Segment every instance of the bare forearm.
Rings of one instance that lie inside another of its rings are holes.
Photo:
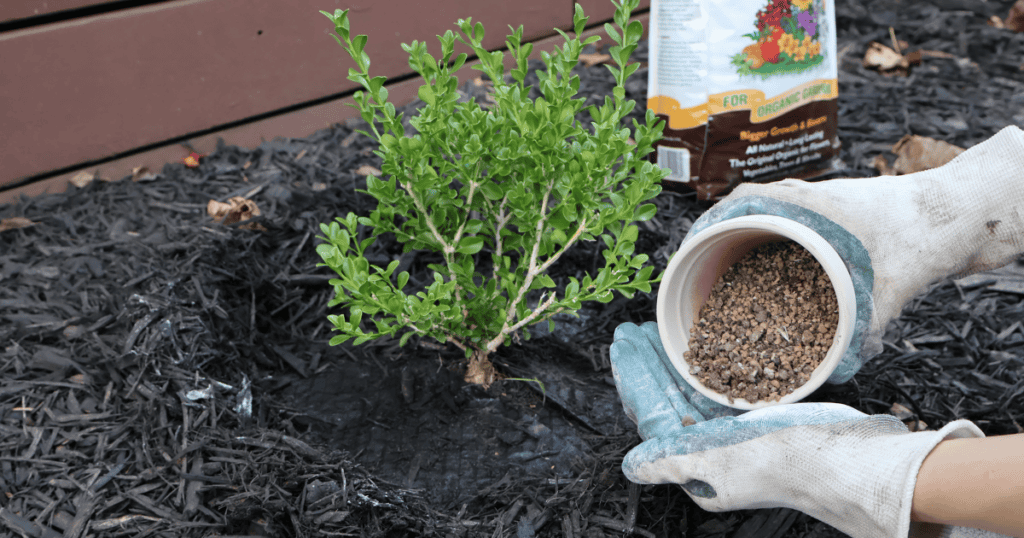
[[[969,439],[952,439],[941,442],[925,459],[919,472],[915,488],[911,516],[914,521],[978,528],[1020,538],[1024,538],[1024,433],[996,437]]]

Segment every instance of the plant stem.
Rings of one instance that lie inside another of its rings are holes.
[[[538,274],[544,272],[563,254],[574,244],[586,229],[587,219],[584,217],[581,221],[577,229],[562,248],[551,256],[537,270]]]
[[[467,210],[461,223],[452,241],[453,245],[458,244],[461,239],[464,229],[472,214],[471,211]],[[480,183],[475,181],[469,180],[469,191],[466,200],[465,205],[468,209],[472,207],[472,203],[475,192]],[[452,253],[454,254],[454,249]]]
[[[426,209],[422,202],[416,194],[409,183],[405,182],[399,182],[402,188],[406,190],[418,210],[424,215],[424,219],[429,229],[434,237],[441,245],[449,271],[448,279],[454,280],[454,247],[446,241],[433,222],[431,214]],[[460,287],[456,286],[455,291],[455,299],[457,304],[462,302]]]
[[[501,201],[499,205],[497,214],[495,217],[496,224],[495,229],[495,251],[493,257],[492,280],[498,281],[498,270],[502,262],[503,249],[501,237],[501,232],[512,216],[504,213],[506,204],[508,201],[508,194],[506,194]]]
[[[555,293],[552,293],[549,298],[532,311],[527,317],[521,320],[513,326],[507,329],[506,333],[510,334],[529,324],[533,323],[546,309],[550,307],[557,297]],[[550,315],[555,315],[563,309],[559,309]]]
[[[511,302],[507,310],[503,326],[501,333],[505,333],[509,326],[509,320],[514,319],[516,308],[525,296],[531,285],[537,273],[537,259],[539,256],[539,249],[541,240],[543,236],[544,225],[548,216],[546,212],[549,197],[554,185],[554,179],[549,184],[543,198],[539,219],[536,226],[536,234],[529,261],[528,269],[525,275],[524,282],[520,287],[515,298]],[[503,335],[498,337],[503,339]]]

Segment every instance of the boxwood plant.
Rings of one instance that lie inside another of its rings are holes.
[[[576,120],[586,100],[577,96],[581,80],[572,73],[583,47],[601,38],[581,38],[588,18],[575,6],[573,37],[561,32],[565,45],[540,54],[546,69],[537,71],[537,98],[526,83],[532,44],[522,42],[523,27],[513,29],[506,42],[512,68],[506,75],[504,52],[485,50],[483,24],[459,19],[457,33],[450,30],[438,37],[442,53],[438,59],[429,54],[425,43],[403,44],[411,66],[424,80],[417,93],[424,104],[407,132],[385,88],[385,76],[370,77],[365,35],[351,35],[347,9],[324,14],[334,22],[337,41],[356,62],[347,77],[362,87],[353,98],[382,159],[381,179],[368,175],[366,191],[379,202],[368,216],[347,215],[321,227],[324,236],[316,251],[339,277],[330,281],[337,295],[330,304],[347,306],[348,313],[328,316],[338,334],[331,339],[332,346],[354,338],[355,345],[383,336],[400,336],[403,346],[413,334],[451,343],[465,351],[468,360],[466,380],[488,386],[496,376],[488,356],[500,346],[528,333],[526,328],[561,313],[575,314],[585,300],[610,301],[615,291],[630,297],[636,290],[651,291],[652,273],[646,255],[633,253],[638,230],[634,222],[652,218],[656,207],[646,202],[658,194],[665,172],[645,159],[664,127],[649,110],[643,125],[634,120],[632,131],[622,123],[636,103],[625,98],[624,82],[640,65],[628,61],[643,33],[641,22],[628,20],[639,0],[615,1],[614,23],[604,27],[616,44],[607,51],[616,65],[606,65],[614,76],[615,87],[599,106],[589,106],[590,126]],[[370,263],[363,254],[381,234],[391,234],[406,249],[438,252],[431,281],[414,287],[396,259],[383,268]],[[594,275],[579,273],[559,286],[547,271],[579,241],[602,241],[603,265]],[[467,53],[454,54],[456,40],[468,46],[479,60],[477,68],[493,81],[493,103],[460,102],[455,73],[467,62]]]

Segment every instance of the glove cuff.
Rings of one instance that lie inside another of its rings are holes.
[[[920,432],[912,435],[929,436],[928,441],[922,444],[920,451],[914,455],[909,464],[909,474],[910,478],[906,483],[902,499],[899,525],[896,532],[893,536],[901,538],[915,535],[910,533],[913,529],[910,521],[913,497],[918,475],[925,459],[939,443],[948,439],[985,437],[984,433],[970,420],[961,419],[948,424],[936,432]],[[953,536],[955,527],[943,526],[940,536]]]
[[[911,433],[894,417],[887,415],[874,415],[848,425],[838,423],[824,430],[842,441],[832,442],[826,437],[816,440],[831,450],[819,470],[828,469],[832,475],[801,495],[791,493],[784,495],[794,501],[789,507],[798,509],[856,538],[908,538],[911,527],[911,512],[917,477],[925,459],[939,443],[947,439],[985,437],[979,428],[967,420],[954,421],[940,430]],[[813,480],[813,472],[809,470],[797,478],[802,481]],[[822,434],[808,427],[803,435],[817,436]]]

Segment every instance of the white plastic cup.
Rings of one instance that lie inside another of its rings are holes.
[[[684,380],[702,394],[719,404],[743,410],[749,410],[800,401],[822,385],[837,367],[852,338],[856,315],[856,298],[851,276],[840,256],[824,238],[806,226],[787,218],[765,215],[751,215],[730,219],[710,226],[684,241],[680,249],[671,260],[663,276],[657,302],[657,315],[660,336],[669,358]],[[806,383],[776,401],[751,402],[737,397],[730,403],[728,397],[705,386],[693,375],[683,355],[687,350],[691,329],[716,282],[728,269],[753,249],[763,244],[785,240],[795,241],[812,254],[823,267],[831,282],[837,298],[839,319],[833,342],[823,361],[814,371]]]

